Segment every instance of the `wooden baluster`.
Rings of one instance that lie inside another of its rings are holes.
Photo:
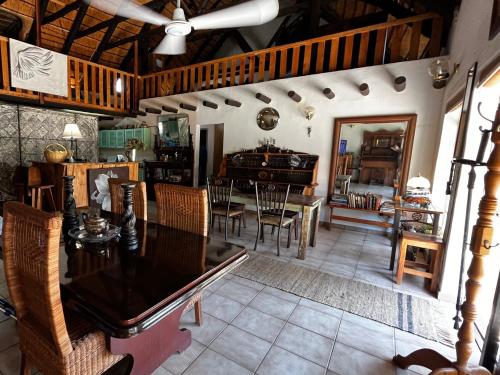
[[[354,42],[354,35],[348,35],[345,39],[344,59],[343,60],[343,69],[350,69],[352,65],[353,46]]]
[[[224,61],[221,66],[221,85],[222,87],[226,87],[227,83],[227,72],[228,66],[227,61]]]
[[[182,78],[181,74],[181,70],[176,70],[175,73],[175,82],[176,80],[175,88],[176,94],[182,93],[181,92]]]
[[[254,82],[255,68],[255,56],[253,55],[249,57],[249,62],[248,79],[248,83],[250,84]]]
[[[384,56],[386,44],[386,34],[387,30],[384,28],[385,29],[381,29],[377,30],[377,31],[374,56],[374,65],[379,65],[384,63]]]
[[[100,106],[104,106],[105,105],[104,102],[104,74],[103,67],[101,66],[99,66],[99,102]]]
[[[360,46],[358,62],[358,66],[361,67],[367,66],[366,65],[367,56],[369,40],[370,33],[366,32],[361,34]]]
[[[415,22],[412,24],[411,37],[410,46],[407,60],[414,60],[418,59],[419,53],[420,41],[422,25],[422,24],[421,20],[420,22]]]
[[[431,38],[429,48],[429,57],[435,57],[440,55],[442,30],[443,26],[443,21],[442,17],[436,17],[432,21],[432,27]]]
[[[114,69],[113,71],[112,78],[113,76],[112,83],[113,101],[113,106],[115,110],[117,109],[118,105],[118,96],[116,84],[117,82],[117,73]]]
[[[219,82],[219,63],[217,62],[216,61],[213,65],[213,88],[216,89],[218,88]]]
[[[274,50],[270,52],[269,67],[269,80],[273,80],[275,79],[276,65],[276,51]]]
[[[130,85],[131,80],[131,76],[127,74],[125,77],[126,77],[126,84],[125,88],[126,92],[126,109],[127,111],[131,109],[131,83]]]
[[[80,62],[77,60],[74,61],[75,65],[75,100],[78,102],[80,102],[81,93],[80,92]]]
[[[192,93],[192,91],[197,91],[196,88],[195,84],[196,80],[195,81],[196,75],[196,68],[189,68],[190,78],[190,84],[189,89]]]
[[[96,69],[95,65],[91,65],[91,101],[93,105],[96,105],[97,101],[97,96],[96,77]]]
[[[292,59],[291,76],[293,77],[297,77],[298,73],[299,62],[300,52],[300,48],[299,46],[295,46],[294,48],[293,46]]]
[[[196,68],[197,78],[197,87],[198,91],[204,90],[203,89],[203,65],[201,65]]]
[[[316,69],[316,73],[321,73],[323,72],[324,62],[325,42],[326,41],[321,41],[317,43],[317,50]]]
[[[285,48],[280,50],[280,68],[279,77],[281,78],[285,78],[287,73],[287,49]]]
[[[107,103],[107,107],[110,108],[111,106],[111,77],[110,70],[108,69],[106,69],[106,91]]]
[[[89,103],[89,91],[88,72],[88,65],[85,63],[82,64],[83,72],[83,81],[84,99],[84,103],[87,104]]]
[[[121,81],[121,92],[119,93],[120,97],[120,108],[123,112],[125,109],[125,83],[126,85],[125,78],[125,77],[122,72],[120,75]]]
[[[231,87],[234,86],[235,82],[236,66],[236,61],[235,59],[231,59],[231,63],[230,80],[230,85]]]
[[[403,35],[404,35],[405,25],[398,25],[393,28],[393,30],[390,43],[390,62],[392,63],[401,61],[402,57],[401,56],[401,47]]]
[[[238,85],[243,85],[245,84],[246,70],[246,57],[241,57],[239,60],[239,66],[240,72],[239,76]]]
[[[205,75],[206,89],[211,89],[211,84],[212,70],[212,66],[210,63],[206,65],[205,71]]]
[[[310,71],[310,67],[311,55],[312,48],[311,44],[307,44],[306,46],[305,44],[303,63],[303,75],[308,75]]]
[[[2,77],[3,89],[6,90],[10,91],[10,81],[9,68],[8,45],[8,40],[2,38],[0,47],[1,49],[2,72]],[[68,66],[70,63],[68,58],[68,60]],[[70,71],[71,70],[68,70],[68,75]]]
[[[264,82],[265,78],[265,65],[267,53],[259,53],[259,59],[258,78],[259,82]]]

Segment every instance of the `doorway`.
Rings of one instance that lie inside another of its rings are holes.
[[[201,125],[200,128],[199,138],[198,175],[198,185],[204,185],[207,177],[218,175],[220,166],[222,162],[223,158],[224,130],[224,124],[215,124],[211,125]]]

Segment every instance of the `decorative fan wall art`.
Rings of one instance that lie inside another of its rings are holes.
[[[10,69],[12,86],[18,88],[67,97],[68,85],[67,60],[67,56],[42,48],[25,43],[14,39],[10,39]]]

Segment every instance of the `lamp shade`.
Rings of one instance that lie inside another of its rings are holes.
[[[62,138],[65,139],[79,139],[83,138],[83,137],[77,125],[78,124],[71,123],[73,124],[66,124],[63,133]]]
[[[431,185],[429,180],[427,178],[423,177],[419,174],[417,177],[413,177],[408,180],[407,185],[408,188],[417,189],[430,189]]]

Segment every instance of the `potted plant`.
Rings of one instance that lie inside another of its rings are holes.
[[[126,152],[125,153],[129,161],[136,161],[136,155],[137,151],[135,150],[144,150],[144,144],[140,139],[136,138],[131,138],[127,140],[126,148]]]

